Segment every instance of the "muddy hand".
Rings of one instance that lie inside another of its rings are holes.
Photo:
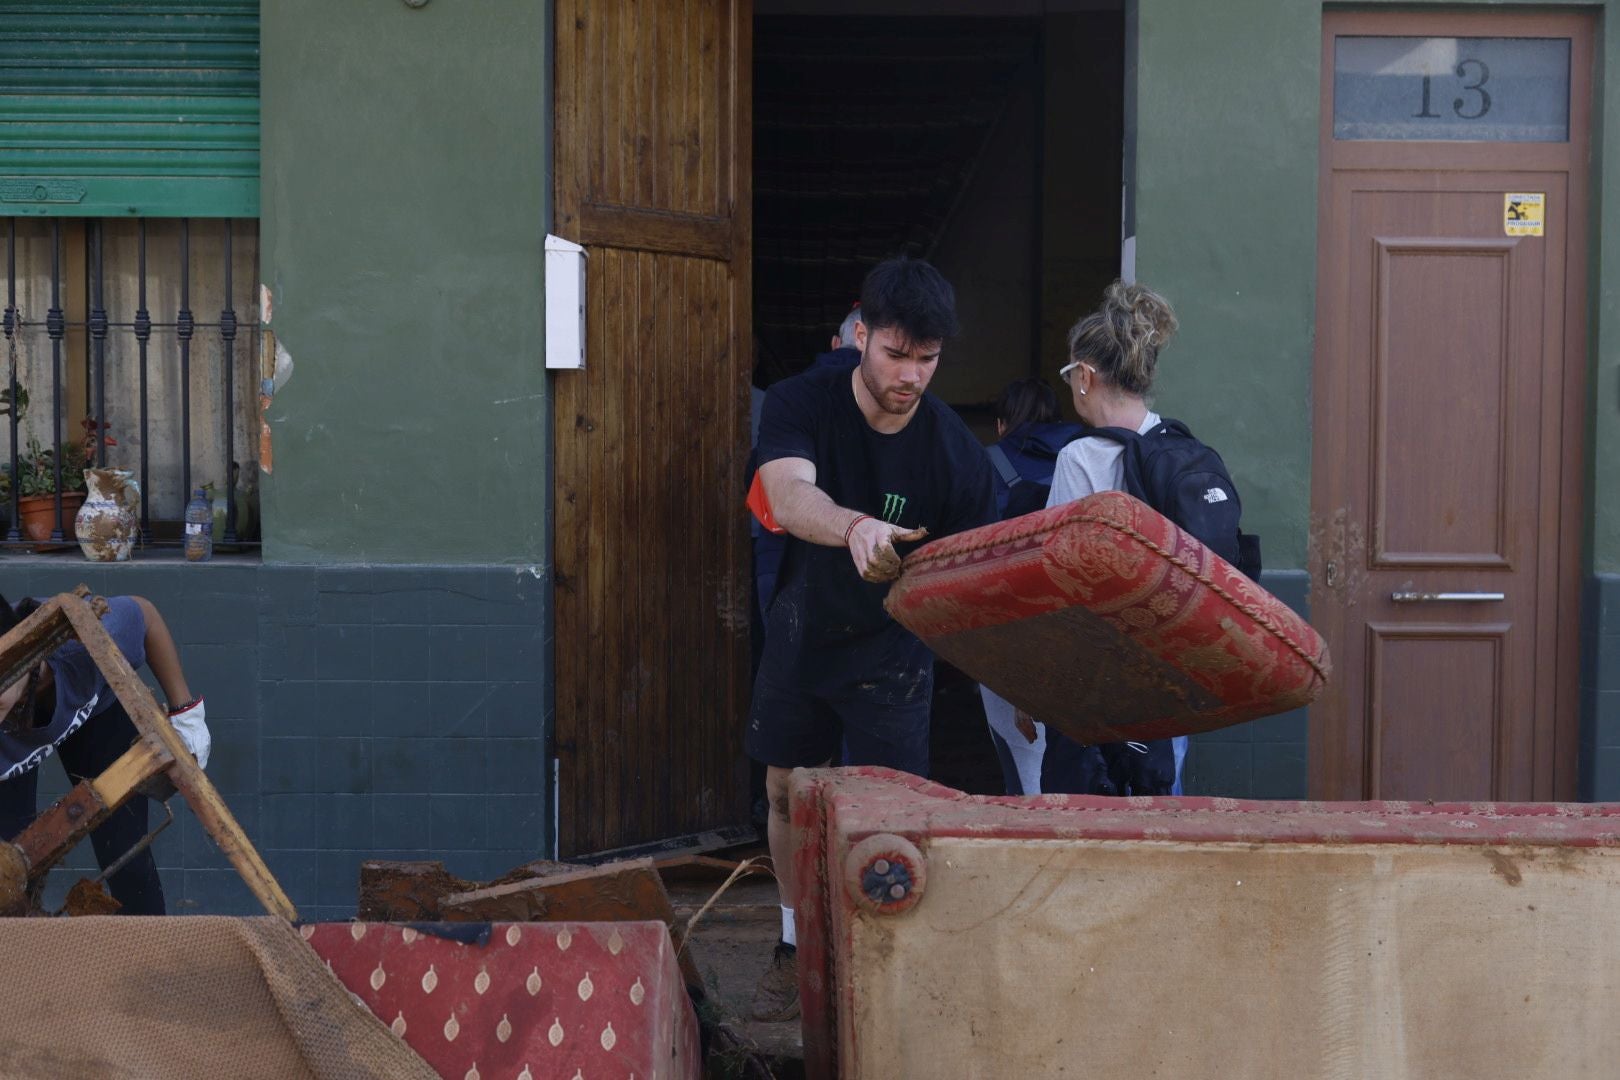
[[[907,531],[885,523],[877,522],[878,529],[874,529],[870,548],[858,548],[852,543],[852,553],[856,560],[856,564],[864,580],[875,583],[892,581],[900,575],[901,560],[893,545],[896,541],[917,542],[928,536],[925,527]],[[869,538],[862,536],[863,541]]]

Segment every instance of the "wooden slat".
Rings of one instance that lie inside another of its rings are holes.
[[[598,353],[597,372],[603,377],[593,379],[592,421],[586,462],[594,494],[588,526],[590,576],[589,601],[584,614],[589,657],[596,669],[595,691],[588,694],[587,712],[594,755],[588,776],[592,787],[582,794],[580,811],[589,821],[591,846],[610,844],[617,831],[622,792],[617,781],[620,744],[617,738],[618,727],[629,719],[610,715],[622,672],[619,665],[622,636],[616,618],[609,622],[609,605],[622,564],[610,517],[617,492],[617,476],[607,467],[612,436],[607,415],[614,390],[623,380],[626,308],[623,253],[604,249],[597,255],[604,269],[604,342],[608,347]]]
[[[672,92],[676,114],[676,133],[681,145],[681,152],[675,167],[671,169],[673,205],[682,206],[692,205],[693,192],[692,175],[702,156],[694,124],[697,109],[690,90],[698,76],[692,44],[697,30],[697,16],[693,9],[700,0],[681,0],[681,12],[678,35],[678,51],[674,68],[674,88]]]
[[[553,132],[553,211],[557,233],[570,237],[577,236],[579,208],[583,200],[583,191],[598,182],[600,146],[580,140],[577,133],[600,128],[600,115],[594,112],[600,95],[586,93],[580,81],[599,69],[598,57],[586,51],[586,40],[596,38],[596,20],[583,10],[584,0],[555,0],[556,61],[554,68],[555,126]],[[565,380],[559,378],[557,385],[561,393]],[[554,435],[560,440],[560,428]]]
[[[625,28],[620,17],[620,4],[597,5],[601,22],[602,48],[595,76],[600,80],[601,124],[596,130],[602,146],[603,168],[601,187],[588,191],[588,200],[606,199],[618,204],[629,204],[623,195],[625,167],[625,144],[632,135],[627,129],[626,111],[622,102],[622,89],[626,80],[625,64],[634,63],[634,48],[627,55],[616,44],[623,41]]]
[[[661,198],[657,174],[668,170],[669,155],[662,141],[661,118],[670,107],[668,99],[660,99],[658,92],[659,70],[667,65],[669,45],[659,41],[659,33],[666,29],[667,14],[664,18],[637,18],[635,27],[639,41],[636,51],[634,75],[635,126],[639,129],[635,143],[635,195],[631,205],[680,210]]]
[[[148,738],[136,741],[120,758],[90,782],[98,798],[107,806],[117,806],[132,795],[138,786],[167,767],[173,760],[170,754],[161,744]]]
[[[679,726],[667,673],[673,671],[684,655],[684,646],[670,619],[664,618],[655,626],[649,625],[645,662],[649,672],[648,691],[642,700],[649,713],[662,719],[662,737],[649,738],[650,752],[661,753],[666,764],[660,771],[655,797],[657,806],[672,806],[682,785],[673,775],[680,766],[672,734]],[[675,500],[656,498],[664,477],[671,475],[676,455],[672,452],[671,441],[684,419],[661,407],[650,410],[644,431],[648,438],[644,467],[650,472],[647,503],[639,509],[643,535],[672,536],[670,509]],[[670,544],[660,543],[651,552],[640,583],[644,602],[650,606],[656,598],[673,596],[680,585],[674,572]],[[649,400],[663,402],[678,400],[677,365],[660,363],[649,372]],[[679,832],[673,825],[658,832]]]
[[[80,642],[86,647],[111,690],[143,737],[160,743],[172,759],[165,768],[165,774],[184,797],[194,815],[269,914],[296,921],[297,912],[222,799],[168,721],[167,717],[110,637],[90,604],[65,595],[56,598]]]
[[[690,822],[707,813],[703,800],[707,785],[706,764],[714,749],[713,722],[721,704],[710,695],[713,685],[708,673],[713,661],[714,644],[704,637],[697,617],[703,596],[689,594],[686,603],[672,616],[679,642],[693,642],[696,646],[687,658],[689,674],[675,685],[670,699],[679,716],[692,718],[699,740],[675,740],[671,754],[685,774],[686,820]],[[672,316],[692,333],[683,340],[685,361],[676,367],[678,392],[690,405],[690,421],[674,434],[679,440],[676,452],[684,467],[700,474],[707,471],[698,446],[708,425],[707,407],[700,376],[708,363],[709,343],[723,335],[703,335],[701,328],[726,324],[690,318],[690,307]],[[687,589],[701,588],[705,567],[695,554],[713,485],[712,476],[704,497],[677,505],[671,559],[679,580],[693,583]],[[680,267],[681,289],[687,298],[702,295],[702,271],[707,264],[694,266],[686,259]]]
[[[637,208],[588,201],[581,209],[579,221],[579,242],[589,245],[599,245],[680,255],[696,255],[722,261],[729,260],[736,242],[730,217],[694,217],[661,210]]]
[[[734,135],[727,164],[732,200],[734,249],[744,254],[729,264],[733,356],[728,371],[731,407],[734,430],[730,446],[750,445],[749,408],[754,351],[752,264],[753,63],[752,0],[741,0],[731,8],[733,53],[731,94],[735,107],[731,125]],[[745,658],[750,655],[750,625],[755,613],[751,589],[752,550],[748,532],[748,514],[739,506],[746,487],[746,459],[733,455],[727,491],[729,555],[725,563],[731,578],[731,651]],[[728,813],[747,815],[750,772],[743,749],[743,724],[728,726],[720,760],[727,766],[719,783],[722,800],[729,796],[737,802]],[[749,709],[751,673],[746,660],[727,669],[719,679],[728,698],[728,715],[745,718]]]

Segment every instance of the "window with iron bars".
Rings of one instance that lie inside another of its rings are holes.
[[[257,284],[258,222],[251,219],[92,219],[12,217],[6,221],[7,271],[4,317],[5,383],[0,385],[0,410],[9,422],[9,467],[0,477],[0,508],[8,517],[0,543],[8,546],[41,544],[23,529],[24,499],[36,514],[49,512],[50,541],[61,543],[72,537],[74,513],[84,490],[83,467],[128,469],[139,483],[141,543],[148,546],[179,546],[185,510],[195,488],[206,487],[214,505],[216,545],[257,546],[257,448],[261,321]],[[49,495],[48,510],[37,500]]]

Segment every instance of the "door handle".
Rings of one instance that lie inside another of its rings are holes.
[[[1396,603],[1460,602],[1473,603],[1505,602],[1506,594],[1502,592],[1443,592],[1433,593],[1410,591],[1396,591],[1391,594],[1391,600]]]

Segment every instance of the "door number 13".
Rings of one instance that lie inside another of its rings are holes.
[[[1483,61],[1476,59],[1465,59],[1456,64],[1455,75],[1463,80],[1464,96],[1455,98],[1452,104],[1452,110],[1457,117],[1467,120],[1479,119],[1490,111],[1492,98],[1484,88],[1489,79],[1489,69]],[[1420,111],[1413,116],[1419,118],[1440,118],[1440,114],[1432,110],[1431,91],[1431,76],[1422,76],[1422,94]],[[1477,96],[1477,101],[1470,100],[1466,95],[1471,93]]]

